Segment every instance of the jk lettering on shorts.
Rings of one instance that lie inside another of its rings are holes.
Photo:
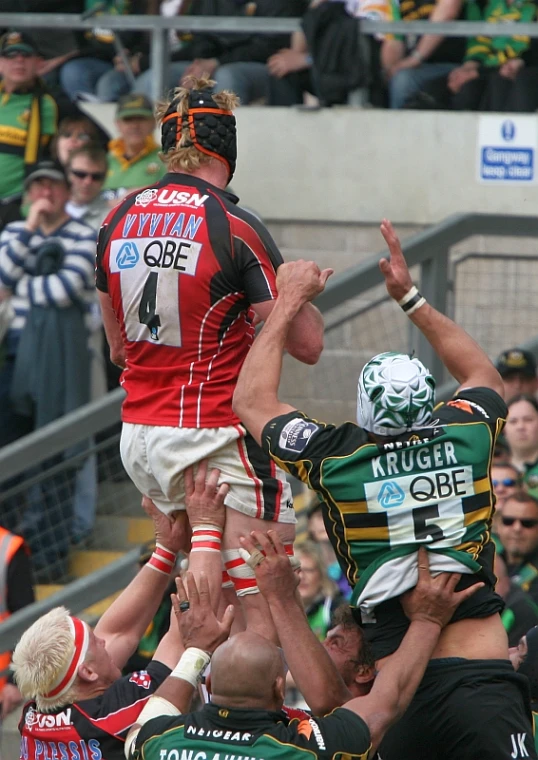
[[[279,436],[279,448],[298,453],[304,451],[311,437],[320,427],[314,423],[305,420],[301,418],[295,418],[286,423]]]

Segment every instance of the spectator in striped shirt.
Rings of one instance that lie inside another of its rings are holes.
[[[14,318],[4,340],[4,360],[0,370],[0,446],[6,445],[37,428],[50,422],[89,400],[89,356],[85,316],[95,298],[94,271],[96,232],[89,226],[70,217],[64,208],[71,191],[62,167],[51,161],[38,162],[26,180],[24,187],[29,205],[27,219],[7,225],[0,236],[0,299],[12,298]],[[27,509],[23,520],[34,525],[31,533],[22,525],[18,526],[31,547],[36,569],[57,565],[57,577],[63,574],[63,563],[68,551],[74,479],[71,473],[65,473],[65,483],[42,481],[40,498]],[[59,501],[60,488],[65,496]]]

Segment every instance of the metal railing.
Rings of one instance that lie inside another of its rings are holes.
[[[538,218],[527,216],[472,214],[454,215],[438,224],[403,241],[402,246],[409,267],[419,267],[418,281],[421,291],[431,304],[443,312],[447,309],[449,257],[451,247],[473,235],[488,235],[538,238]],[[102,398],[69,414],[0,451],[0,481],[22,473],[30,467],[108,427],[119,421],[123,391],[119,389]],[[120,589],[125,585],[127,567],[133,566],[130,554],[98,571],[83,578],[44,601],[18,613],[0,626],[0,652],[13,645],[22,629],[46,611],[59,604],[71,605],[74,611],[78,611]],[[331,329],[379,305],[379,299],[370,301],[366,308],[363,303],[358,309],[348,308],[350,301],[364,295],[384,281],[378,265],[379,257],[386,255],[386,250],[371,256],[362,263],[329,280],[326,291],[315,301]],[[409,333],[408,347],[418,344],[420,357],[437,378],[442,378],[445,370],[422,334]],[[443,398],[455,387],[450,382],[439,387],[439,398]],[[523,345],[535,352],[538,348],[538,338]],[[347,303],[348,312],[342,316],[340,308]]]
[[[197,33],[290,34],[300,28],[300,19],[259,17],[181,16],[168,17],[144,15],[118,15],[104,14],[88,19],[77,14],[17,13],[0,13],[0,27],[32,29],[43,28],[81,30],[94,28],[98,24],[113,30],[148,31],[151,37],[150,52],[150,63],[153,73],[152,82],[154,99],[160,98],[164,90],[164,70],[169,57],[168,30],[173,29],[183,32]],[[361,18],[360,33],[367,35],[393,33],[404,35],[439,34],[446,37],[469,37],[479,35],[516,37],[525,36],[533,38],[538,36],[538,23],[510,23],[494,24],[486,22],[453,21],[443,22],[415,21],[374,21]]]

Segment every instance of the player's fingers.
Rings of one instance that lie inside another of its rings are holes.
[[[185,581],[188,595],[188,600],[192,608],[193,607],[199,605],[199,597],[198,590],[195,578],[192,572],[188,571],[187,572],[185,577]]]
[[[261,547],[262,552],[267,556],[275,555],[275,549],[272,542],[268,537],[267,534],[261,531],[253,531],[251,535],[252,535],[257,544]]]
[[[149,517],[153,517],[158,516],[159,511],[156,507],[151,499],[144,494],[142,497],[141,505],[143,509]]]
[[[475,593],[486,585],[482,582],[479,582],[459,592],[454,593],[454,596],[457,601],[459,605],[466,600],[475,594]]]
[[[379,262],[379,267],[381,271],[384,276],[388,276],[390,274],[391,270],[389,261],[385,258],[382,258]]]
[[[401,254],[400,242],[390,221],[386,219],[384,219],[381,224],[380,229],[383,236],[390,250],[391,256]]]
[[[190,466],[185,469],[184,474],[184,483],[185,493],[187,497],[190,497],[194,491],[194,475],[193,468],[194,467]]]
[[[320,282],[323,287],[325,287],[326,281],[327,283],[328,278],[334,274],[334,270],[329,268],[328,269],[324,269],[321,273],[320,278]]]
[[[210,472],[206,480],[205,487],[208,492],[212,495],[217,490],[218,482],[220,475],[220,470],[217,468],[213,468]]]
[[[170,596],[171,601],[174,612],[175,615],[178,616],[180,612],[179,607],[179,602],[178,598],[176,594],[172,593]]]
[[[229,484],[223,483],[218,487],[217,499],[219,506],[224,506],[226,497],[230,489]]]
[[[224,630],[229,636],[234,619],[235,615],[235,608],[233,604],[230,604],[226,609],[222,617],[221,625]]]
[[[175,578],[176,592],[175,596],[178,602],[178,604],[185,601],[188,601],[188,596],[182,579],[179,575]]]
[[[454,591],[461,578],[461,573],[449,573],[446,582],[446,588],[450,591]]]
[[[426,549],[422,545],[418,551],[417,555],[418,563],[418,580],[429,580],[431,576],[430,575],[430,569],[428,553]]]
[[[284,544],[281,539],[277,531],[269,530],[267,534],[272,543],[277,554],[287,556]]]
[[[249,556],[257,548],[251,536],[240,536],[239,540],[240,544],[244,551],[248,552]]]
[[[195,489],[199,492],[204,492],[207,476],[208,463],[207,459],[202,459],[199,463],[196,475],[195,482]]]

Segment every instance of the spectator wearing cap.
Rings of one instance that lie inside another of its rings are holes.
[[[0,90],[0,230],[8,223],[21,218],[20,208],[22,198],[24,177],[30,167],[47,154],[50,141],[57,129],[57,109],[55,101],[46,91],[39,79],[37,73],[41,59],[32,41],[26,34],[11,30],[0,39],[0,70],[2,77]]]
[[[5,360],[0,372],[0,446],[5,445],[89,401],[89,367],[88,336],[85,321],[90,305],[95,299],[94,274],[96,231],[82,222],[72,219],[64,209],[71,193],[62,165],[45,159],[35,165],[24,184],[29,206],[27,220],[9,223],[0,236],[0,281],[2,297],[11,296],[15,316],[5,340]],[[66,471],[51,477],[41,484],[39,498],[34,497],[19,527],[32,549],[35,567],[42,580],[50,580],[64,572],[70,536],[74,482],[73,474]]]
[[[496,360],[496,366],[503,380],[505,391],[504,398],[508,401],[514,396],[520,394],[534,395],[538,389],[537,366],[536,360],[534,356],[530,351],[519,348],[514,348],[502,352]]]
[[[160,148],[154,138],[155,122],[152,103],[146,96],[138,94],[131,94],[122,97],[118,102],[115,121],[120,137],[109,142],[108,172],[104,187],[104,197],[113,205],[129,191],[149,186],[162,178],[166,170],[159,157]]]

